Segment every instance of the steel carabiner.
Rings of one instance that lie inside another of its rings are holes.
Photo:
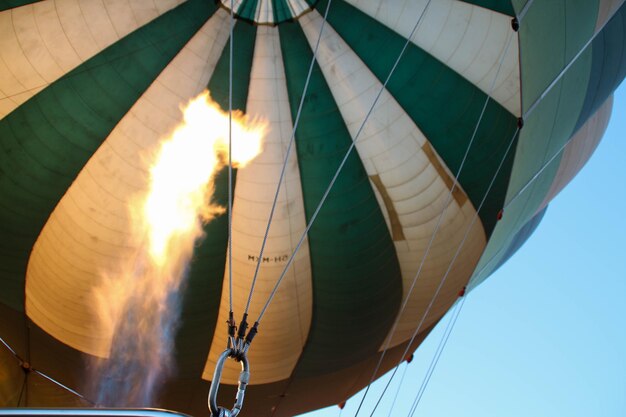
[[[209,409],[211,413],[211,417],[236,417],[241,410],[243,403],[246,388],[250,378],[249,363],[245,352],[238,352],[233,348],[229,348],[222,353],[217,360],[214,373],[209,392],[208,401]],[[239,376],[238,385],[238,389],[235,400],[235,404],[231,410],[225,408],[217,405],[217,395],[225,361],[230,357],[241,363],[242,370]]]

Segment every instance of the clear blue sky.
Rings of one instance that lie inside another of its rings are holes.
[[[522,249],[499,270],[469,295],[448,342],[414,416],[444,417],[552,417],[556,416],[579,417],[626,416],[626,138],[626,83],[616,91],[612,118],[604,138],[590,161],[569,185],[550,205],[542,223]],[[392,416],[406,416],[440,339],[447,320],[445,318],[416,353],[416,358],[409,366]],[[403,364],[375,416],[387,416],[403,370]],[[359,416],[369,416],[382,388],[381,382],[374,385]],[[307,417],[337,417],[340,413],[337,406],[307,414]],[[358,394],[349,401],[341,416],[353,417],[362,394]]]

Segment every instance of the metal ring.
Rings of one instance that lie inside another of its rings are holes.
[[[246,388],[250,378],[249,363],[245,351],[238,351],[232,347],[224,351],[218,358],[215,369],[209,392],[208,401],[209,409],[212,417],[236,417],[241,410],[243,403]],[[226,409],[217,405],[217,396],[223,369],[225,362],[229,358],[233,358],[241,363],[242,370],[239,376],[238,385],[238,390],[236,396],[234,405],[231,410]]]

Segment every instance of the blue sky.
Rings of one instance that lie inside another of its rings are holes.
[[[626,416],[626,195],[626,84],[616,91],[612,118],[604,138],[590,161],[569,185],[551,204],[539,228],[519,252],[485,282],[469,295],[414,416],[497,417],[552,417],[556,416],[583,417]],[[416,359],[409,365],[392,416],[406,416],[442,336],[447,317],[416,352]],[[341,413],[336,406],[308,414],[307,417],[353,417],[362,394],[356,394]],[[374,416],[388,416],[405,364],[403,364]],[[369,416],[383,386],[379,381],[371,389],[359,416]]]

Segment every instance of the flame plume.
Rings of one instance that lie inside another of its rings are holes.
[[[171,356],[180,313],[180,291],[196,242],[203,237],[203,225],[224,212],[225,208],[212,203],[215,174],[228,163],[229,118],[210,97],[207,91],[189,102],[184,109],[184,121],[162,145],[150,170],[150,190],[136,198],[130,208],[133,242],[138,249],[134,261],[123,266],[121,274],[111,277],[105,276],[102,284],[94,293],[99,324],[107,335],[109,358],[95,364],[96,401],[100,406],[145,406],[154,405],[153,399],[161,381],[171,372]],[[260,153],[265,124],[257,120],[249,120],[240,114],[233,114],[232,127],[232,160],[234,166],[243,166]]]

